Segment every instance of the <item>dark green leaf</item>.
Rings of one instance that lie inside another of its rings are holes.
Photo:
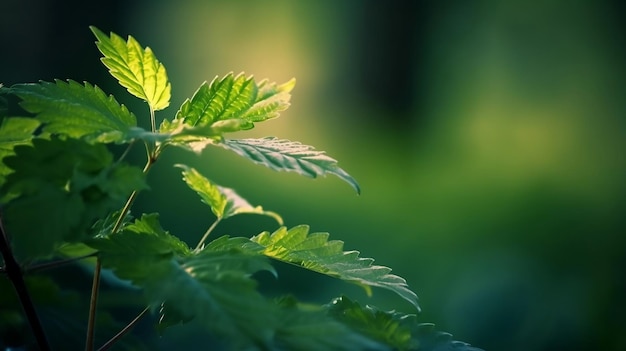
[[[110,37],[92,25],[90,28],[98,40],[95,44],[104,56],[101,60],[115,78],[133,95],[147,102],[152,110],[162,110],[169,105],[171,93],[171,86],[164,65],[158,61],[149,46],[143,49],[137,41],[130,35],[127,42],[115,33],[111,33]]]
[[[88,83],[82,85],[74,81],[63,82],[57,79],[54,83],[48,82],[41,82],[37,84],[19,84],[10,88],[12,92],[23,100],[20,105],[27,111],[36,114],[38,119],[45,123],[44,130],[50,133],[65,135],[75,138],[85,137],[91,140],[99,142],[121,142],[130,140],[129,135],[132,127],[136,127],[136,118],[124,105],[120,105],[111,95],[107,96],[101,89]]]
[[[121,208],[132,191],[145,189],[144,173],[139,169],[122,164],[113,164],[113,157],[103,144],[89,144],[81,140],[71,139],[62,140],[54,137],[50,139],[34,139],[32,145],[19,145],[15,147],[15,155],[5,157],[4,164],[12,170],[2,187],[2,197],[5,202],[4,221],[20,256],[28,258],[50,255],[54,249],[64,242],[77,242],[90,235],[89,229],[98,219],[106,217],[113,210]]]
[[[32,138],[35,131],[39,126],[40,122],[34,118],[18,117],[13,117],[11,118],[4,118],[0,127],[0,160],[9,155],[14,154],[13,148],[18,145],[30,144]],[[12,171],[2,162],[0,169],[0,184],[4,183],[4,177]]]
[[[419,310],[416,294],[409,289],[404,279],[390,273],[391,269],[383,266],[372,265],[374,260],[369,258],[359,258],[359,251],[343,251],[343,242],[336,240],[328,241],[329,234],[325,233],[315,233],[309,234],[309,226],[301,225],[288,230],[283,226],[273,233],[264,232],[250,239],[264,247],[263,254],[278,260],[304,267],[304,268],[360,285],[370,294],[371,286],[383,288],[393,291],[412,304]]]
[[[393,311],[382,311],[370,306],[362,307],[357,303],[345,297],[334,299],[327,307],[329,315],[364,335],[370,337],[383,343],[392,346],[394,350],[405,351],[413,350],[426,351],[483,351],[463,342],[453,340],[451,335],[444,332],[436,331],[433,324],[427,323],[418,323],[416,314],[403,314]]]
[[[337,161],[330,157],[321,151],[316,151],[313,147],[304,145],[300,143],[291,141],[278,139],[273,137],[265,137],[267,138],[253,139],[224,140],[217,145],[219,145],[236,153],[254,162],[278,171],[289,171],[310,177],[315,178],[329,173],[337,176],[348,183],[360,194],[360,189],[357,181],[337,165]]]

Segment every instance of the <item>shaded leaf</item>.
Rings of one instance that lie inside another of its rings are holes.
[[[0,127],[0,160],[6,156],[14,154],[13,148],[18,145],[30,144],[32,138],[35,131],[39,126],[40,122],[34,118],[18,117],[4,118]],[[0,184],[4,183],[4,177],[12,171],[2,162],[0,169]]]
[[[289,171],[313,178],[328,174],[333,174],[350,184],[360,194],[360,189],[358,184],[355,179],[337,165],[337,161],[321,151],[316,151],[313,147],[301,144],[302,143],[271,137],[256,139],[247,139],[225,140],[217,144],[242,156],[254,162],[278,171]]]
[[[130,140],[129,134],[132,128],[137,126],[136,118],[124,105],[120,105],[111,95],[107,96],[101,89],[88,83],[83,85],[71,80],[66,82],[55,79],[55,82],[41,82],[37,84],[19,84],[11,87],[11,92],[23,100],[20,105],[28,112],[36,114],[38,119],[44,122],[44,131],[54,134],[66,135],[75,138],[85,137],[95,142],[121,142]]]
[[[408,288],[406,281],[401,277],[391,274],[391,269],[383,266],[373,265],[373,259],[367,258],[359,258],[359,251],[343,251],[343,242],[336,240],[328,241],[328,233],[309,233],[309,227],[305,225],[300,225],[287,230],[284,226],[272,233],[264,232],[250,239],[263,246],[262,254],[275,259],[300,266],[304,268],[349,282],[355,283],[365,288],[367,292],[371,294],[370,286],[383,288],[393,291],[412,304],[419,310],[416,294]]]
[[[32,145],[19,145],[14,148],[15,154],[5,157],[3,163],[14,171],[7,175],[5,183],[0,189],[4,203],[3,219],[11,236],[16,252],[24,258],[34,258],[52,254],[54,249],[65,242],[78,242],[91,234],[89,229],[96,221],[122,206],[132,191],[146,188],[142,169],[119,163],[113,164],[113,157],[104,144],[89,144],[81,140],[71,139],[62,140],[54,137],[50,139],[33,139]]]
[[[180,164],[176,166],[183,169],[183,179],[190,188],[198,193],[204,203],[210,206],[212,211],[218,219],[228,218],[238,214],[254,214],[265,215],[274,218],[282,226],[282,218],[277,214],[270,211],[266,211],[260,206],[253,206],[246,200],[237,194],[233,189],[219,186],[215,184],[199,173],[196,169]]]
[[[162,110],[169,105],[171,94],[171,86],[164,65],[158,61],[149,46],[143,49],[139,43],[130,35],[126,41],[115,33],[107,35],[94,26],[89,26],[98,40],[95,44],[104,56],[101,60],[114,78],[133,95],[147,102],[152,110]]]
[[[356,302],[352,301],[346,297],[342,296],[333,300],[327,307],[329,315],[366,336],[370,337],[383,343],[392,346],[394,350],[407,351],[411,350],[428,351],[483,351],[463,342],[453,340],[451,334],[435,330],[433,323],[419,323],[415,314],[404,314],[393,311],[383,311],[371,306],[362,307]]]

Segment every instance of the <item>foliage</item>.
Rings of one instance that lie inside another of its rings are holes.
[[[110,271],[128,296],[140,291],[139,302],[159,318],[157,328],[163,334],[171,326],[193,321],[225,343],[229,349],[290,350],[477,350],[464,343],[452,342],[448,334],[436,332],[430,325],[417,323],[415,315],[380,311],[341,297],[326,305],[307,304],[292,297],[273,299],[260,293],[254,274],[263,271],[278,275],[272,264],[274,259],[363,287],[371,295],[372,287],[388,289],[411,303],[419,311],[417,297],[404,279],[392,274],[390,268],[373,264],[373,259],[359,257],[359,251],[344,251],[342,241],[330,240],[328,233],[310,233],[307,224],[286,228],[280,215],[251,204],[232,189],[214,183],[191,166],[179,164],[183,181],[209,208],[216,219],[194,249],[160,225],[158,213],[142,214],[134,219],[131,208],[137,193],[148,188],[146,175],[165,149],[174,147],[199,152],[209,146],[221,147],[274,170],[295,172],[312,178],[332,173],[360,192],[357,182],[329,156],[306,145],[273,137],[254,139],[228,139],[227,134],[252,128],[256,124],[276,117],[288,107],[294,80],[281,84],[255,80],[252,76],[229,74],[201,84],[193,96],[182,104],[172,119],[164,119],[157,129],[155,112],[170,106],[171,86],[164,66],[149,48],[143,48],[132,36],[125,39],[91,27],[109,73],[131,94],[147,103],[150,115],[150,130],[140,126],[134,114],[95,85],[70,80],[21,84],[0,88],[1,95],[18,97],[25,116],[5,116],[0,127],[2,250],[4,265],[2,272],[9,278],[22,302],[39,347],[46,350],[49,341],[38,330],[38,317],[27,309],[31,296],[44,311],[56,310],[55,326],[69,332],[78,321],[59,317],[59,310],[76,308],[62,304],[62,296],[73,293],[50,278],[33,273],[41,266],[54,267],[76,261],[94,275],[91,306],[98,302],[100,275]],[[209,241],[210,233],[221,220],[243,214],[254,214],[272,217],[280,227],[251,237],[219,237]],[[18,310],[17,301],[2,289],[2,336],[25,323]],[[108,323],[95,316],[95,308],[89,308],[86,349],[92,350],[96,328],[101,332]],[[130,148],[143,143],[148,157],[143,168],[126,163],[125,156]],[[136,323],[137,317],[118,335],[106,343],[107,348]],[[9,340],[3,348],[31,342],[25,335],[12,345]],[[110,149],[115,144],[128,148],[118,156]],[[136,340],[126,337],[118,345],[137,345]],[[78,339],[75,331],[65,341]],[[0,278],[0,284],[7,285],[7,280]]]

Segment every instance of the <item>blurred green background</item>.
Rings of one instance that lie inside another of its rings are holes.
[[[146,107],[129,97],[105,71],[88,25],[134,38],[151,47],[168,69],[173,95],[171,107],[156,116],[170,119],[184,99],[191,96],[202,82],[233,71],[281,82],[297,78],[291,108],[275,119],[233,137],[274,136],[299,141],[325,151],[361,183],[360,197],[336,177],[313,180],[286,173],[276,173],[222,150],[207,150],[200,156],[169,149],[149,176],[153,190],[140,195],[134,212],[161,212],[163,226],[194,244],[214,218],[181,181],[179,171],[170,165],[182,162],[193,166],[221,185],[232,187],[254,204],[282,214],[288,226],[309,223],[313,231],[330,232],[332,238],[345,241],[345,246],[394,269],[418,293],[423,311],[420,318],[454,334],[456,338],[488,350],[626,350],[625,293],[626,157],[626,58],[622,2],[585,0],[509,1],[327,1],[92,1],[4,0],[0,3],[0,82],[8,84],[58,78],[94,82],[147,120]],[[279,281],[262,282],[269,292],[291,291],[305,300],[325,303],[342,292],[381,308],[412,312],[411,306],[394,295],[376,289],[371,299],[356,288],[282,266]],[[224,221],[214,234],[249,235],[277,228],[270,218],[240,216]],[[173,332],[163,340],[176,345],[184,338]],[[190,346],[197,335],[189,332],[185,337]]]

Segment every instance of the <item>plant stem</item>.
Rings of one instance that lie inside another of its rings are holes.
[[[112,338],[97,350],[99,351],[103,351],[107,350],[116,342],[120,339],[134,327],[138,322],[149,310],[149,306],[148,306],[125,327]]]
[[[95,320],[97,307],[97,303],[99,291],[101,268],[101,261],[99,257],[97,257],[93,280],[90,300],[90,304],[88,321],[87,334],[85,348],[86,351],[93,351],[94,347],[95,331]]]
[[[36,265],[31,266],[26,268],[26,271],[29,273],[46,269],[55,268],[67,264],[80,260],[87,258],[93,257],[97,255],[97,251],[93,253],[77,257],[54,261]]]
[[[97,257],[92,286],[90,302],[90,307],[88,321],[87,333],[85,351],[93,351],[94,347],[95,325],[95,319],[101,271],[101,261],[98,255]],[[130,208],[136,197],[138,192],[133,190],[124,206],[111,232],[112,235],[118,232],[122,225],[123,219]],[[154,152],[147,150],[148,154],[148,158],[143,170],[144,175],[148,172],[157,159]]]
[[[156,128],[155,113],[154,109],[150,106],[150,114],[151,126],[151,130],[154,134],[156,132]]]
[[[201,250],[200,249],[210,234],[213,230],[219,223],[221,221],[221,217],[218,217],[207,230],[197,245],[195,249],[195,251]]]
[[[9,242],[8,237],[4,229],[0,219],[0,251],[4,260],[6,273],[14,288],[17,294],[34,336],[40,350],[46,351],[50,349],[45,333],[35,309],[32,299],[28,291],[24,280],[22,271],[13,254]]]

